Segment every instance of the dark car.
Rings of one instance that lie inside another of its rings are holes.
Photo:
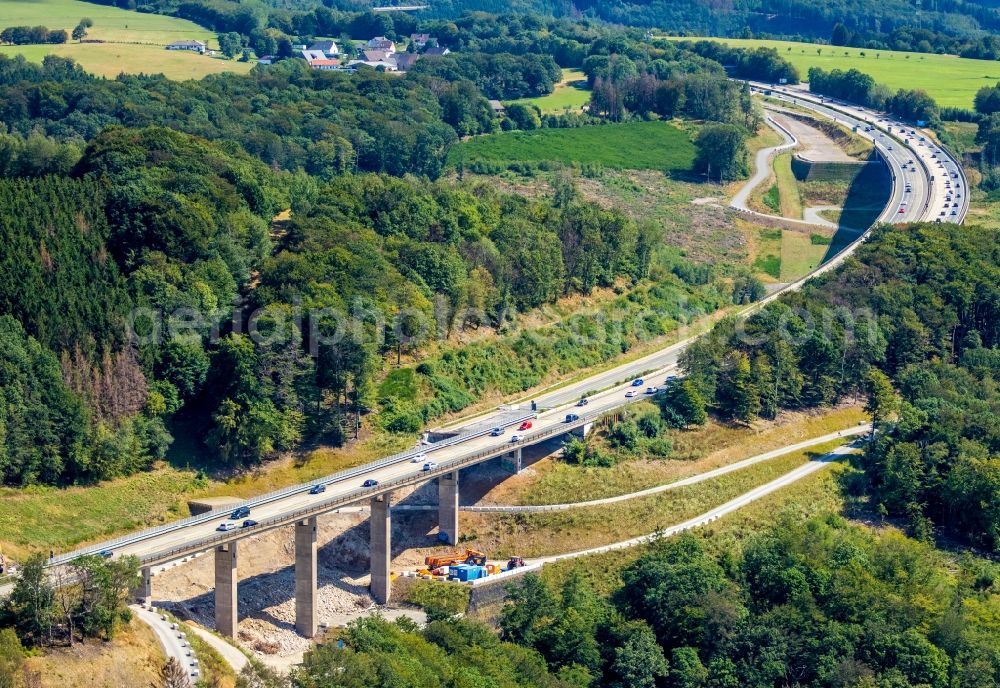
[[[636,387],[642,386],[644,384],[644,380],[641,378],[639,378],[632,381],[631,386]]]
[[[98,556],[107,559],[107,558],[111,558],[113,556],[113,552],[110,550],[105,549],[99,552],[98,551]]]
[[[309,490],[309,494],[315,495],[316,494],[320,494],[326,491],[326,486],[323,484],[316,484]]]
[[[580,407],[586,406],[589,402],[590,401],[586,398],[582,398],[577,402],[577,406]]]
[[[251,519],[248,519],[244,520],[241,527],[245,528],[257,526],[258,522],[255,520]]]
[[[566,423],[573,422],[579,420],[579,416],[576,414],[567,414],[565,420]]]
[[[372,479],[368,479],[363,482],[363,487],[373,487],[378,486],[379,483],[378,480]]]
[[[243,506],[234,510],[231,515],[230,519],[236,520],[250,516],[250,507]]]

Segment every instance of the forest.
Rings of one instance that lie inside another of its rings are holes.
[[[610,360],[648,337],[661,335],[685,320],[676,303],[686,301],[701,312],[715,310],[730,297],[714,280],[684,280],[695,271],[683,257],[664,253],[658,230],[579,199],[570,186],[552,198],[530,200],[477,183],[441,179],[449,149],[460,137],[518,127],[520,119],[494,114],[485,98],[545,93],[559,80],[561,60],[584,62],[589,76],[623,92],[649,82],[674,104],[657,115],[650,99],[626,98],[627,109],[591,116],[529,117],[533,126],[584,126],[631,118],[684,116],[725,123],[698,136],[699,161],[713,177],[745,174],[746,138],[760,122],[746,90],[731,85],[719,63],[686,47],[649,44],[627,31],[562,22],[474,15],[459,20],[451,34],[462,52],[422,62],[405,77],[381,73],[334,74],[311,70],[300,60],[182,83],[155,76],[90,77],[71,61],[49,55],[40,66],[0,55],[0,199],[4,281],[0,287],[1,335],[17,356],[5,360],[0,392],[8,402],[0,412],[0,471],[6,485],[87,483],[144,470],[166,457],[176,431],[200,436],[209,467],[240,468],[311,443],[342,444],[361,415],[390,432],[415,432],[436,416],[465,408],[487,392],[517,393],[539,383],[550,370],[564,372]],[[607,306],[605,324],[566,321],[536,333],[507,333],[517,314],[598,288],[632,292]],[[385,365],[430,354],[405,384],[382,380]],[[728,53],[752,69],[782,69],[774,52]],[[501,336],[466,347],[439,345],[456,334],[483,327]],[[594,332],[600,346],[587,346],[575,336],[581,326]],[[659,309],[655,320],[639,314],[645,306]],[[566,50],[546,53],[558,41]]]
[[[244,672],[239,685],[275,688],[359,688],[373,685],[454,687],[477,686],[560,688],[717,688],[799,686],[925,686],[929,688],[984,688],[1000,681],[997,651],[1000,629],[996,622],[998,574],[995,564],[967,557],[953,560],[928,546],[893,532],[874,533],[830,514],[798,523],[787,518],[751,537],[734,551],[714,552],[711,540],[688,534],[653,544],[624,568],[610,596],[598,595],[578,568],[556,582],[530,573],[511,585],[499,619],[499,636],[487,625],[455,615],[450,604],[429,604],[429,623],[422,629],[406,618],[392,623],[377,617],[355,621],[338,635],[343,644],[328,642],[306,653],[303,665],[286,678],[257,666]]]
[[[773,303],[743,322],[728,319],[696,342],[682,355],[682,365],[699,398],[720,415],[741,422],[772,417],[781,409],[798,409],[837,404],[841,399],[866,397],[878,431],[858,463],[866,470],[850,489],[870,496],[874,508],[887,515],[903,519],[916,535],[932,538],[937,531],[992,552],[1000,549],[1000,461],[996,458],[1000,447],[1000,397],[997,392],[1000,334],[1000,315],[997,311],[1000,258],[995,230],[938,224],[879,229],[842,268]]]

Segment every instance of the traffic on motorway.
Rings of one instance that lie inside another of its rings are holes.
[[[761,93],[769,93],[771,97],[810,109],[837,121],[879,145],[881,153],[896,170],[897,181],[902,196],[894,198],[896,222],[934,221],[962,223],[968,211],[969,197],[964,171],[955,157],[945,148],[937,144],[932,132],[872,110],[835,99],[813,94],[800,86],[778,86],[751,81],[752,88]]]
[[[144,563],[169,561],[169,555],[179,558],[222,541],[235,539],[291,522],[287,519],[311,510],[320,513],[369,498],[405,484],[414,484],[553,435],[570,425],[657,393],[674,379],[678,357],[686,341],[548,394],[543,405],[550,407],[541,412],[507,409],[496,424],[316,481],[256,498],[232,512],[217,512],[152,529],[55,558],[53,564],[64,563],[79,555],[99,553],[103,556],[135,555]],[[969,205],[964,174],[952,156],[934,143],[927,133],[862,109],[796,91],[776,95],[829,117],[871,137],[894,170],[892,222],[940,219],[961,222]],[[627,373],[645,375],[622,383]],[[499,439],[515,428],[509,440]],[[605,390],[581,395],[580,390]]]

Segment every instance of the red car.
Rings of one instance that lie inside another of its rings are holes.
[[[532,428],[532,422],[529,420],[522,422],[522,423],[518,428],[519,431],[523,431]]]

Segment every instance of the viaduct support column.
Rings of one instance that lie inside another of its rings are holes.
[[[296,631],[304,637],[311,638],[315,636],[317,629],[317,607],[316,600],[317,578],[317,517],[313,516],[295,524],[295,591]]]
[[[522,447],[517,447],[508,454],[503,456],[501,459],[501,465],[508,470],[510,470],[515,474],[519,474],[522,469]]]
[[[152,601],[152,572],[150,567],[144,567],[140,569],[140,581],[137,587],[132,591],[133,595],[134,601],[144,606],[150,605]]]
[[[439,539],[450,544],[455,544],[458,538],[459,530],[459,474],[457,470],[453,472],[438,477],[439,509]]]
[[[391,589],[390,565],[391,561],[391,517],[390,512],[391,492],[372,498],[370,514],[370,559],[371,577],[370,590],[375,601],[380,604],[386,604],[389,600]]]
[[[215,610],[216,630],[221,634],[235,639],[238,619],[237,594],[237,542],[233,541],[226,544],[217,546],[215,550]]]

